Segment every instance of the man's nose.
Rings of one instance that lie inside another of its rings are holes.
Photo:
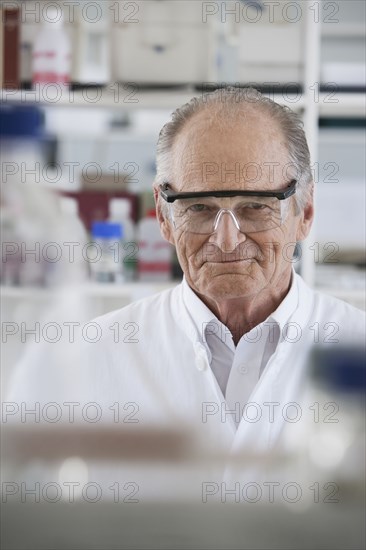
[[[216,229],[210,237],[208,241],[213,243],[225,253],[234,251],[238,245],[246,240],[246,235],[239,230],[236,219],[230,210],[220,212],[217,221]]]

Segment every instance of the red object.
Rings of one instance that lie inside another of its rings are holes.
[[[45,72],[35,73],[33,77],[33,82],[34,84],[38,83],[45,84],[52,83],[65,84],[69,84],[69,75],[67,74],[60,74],[55,72],[49,71],[50,72]]]
[[[3,28],[3,89],[19,89],[19,72],[20,36],[20,9],[8,8],[4,6],[2,15],[4,20],[0,23],[4,25]]]
[[[106,221],[109,216],[109,201],[113,198],[128,198],[131,202],[131,217],[136,222],[138,215],[138,196],[127,192],[123,192],[83,191],[72,193],[71,192],[63,193],[63,196],[68,196],[76,199],[78,203],[79,215],[85,226],[88,231],[91,231],[91,226],[94,221]]]
[[[141,274],[141,272],[158,273],[170,273],[171,271],[171,264],[168,262],[147,262],[139,260],[138,265],[138,269]]]

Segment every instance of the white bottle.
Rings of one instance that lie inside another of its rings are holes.
[[[48,284],[56,283],[71,284],[80,284],[88,280],[89,272],[89,265],[87,260],[83,254],[84,248],[88,241],[88,235],[84,225],[79,217],[78,204],[76,199],[69,197],[60,197],[59,202],[61,217],[59,221],[60,225],[60,243],[62,251],[62,261],[59,266],[56,266],[56,273],[52,274],[52,269],[49,274]],[[57,280],[52,280],[54,276]]]
[[[172,251],[171,245],[162,237],[159,224],[156,218],[156,214],[155,210],[149,210],[144,218],[138,223],[138,277],[140,281],[168,281],[171,277]]]
[[[40,86],[41,88],[50,83],[57,84],[61,89],[67,87],[70,81],[71,61],[71,44],[67,33],[63,27],[63,19],[62,10],[55,5],[49,5],[47,9],[43,11],[42,27],[35,41],[32,56],[32,77],[33,87]]]
[[[137,269],[137,252],[136,233],[134,224],[131,218],[131,204],[130,200],[122,198],[113,198],[109,203],[109,221],[113,223],[120,223],[123,229],[122,249],[125,279],[129,281],[134,280]]]
[[[73,79],[80,84],[85,84],[92,83],[100,85],[105,85],[109,83],[111,78],[110,47],[110,11],[109,2],[102,0],[91,3],[96,11],[98,16],[92,16],[93,7],[89,10],[83,9],[88,6],[82,6],[75,10],[76,16],[76,21],[74,26],[75,32],[75,53],[73,61]],[[88,11],[90,14],[88,18]]]
[[[21,244],[17,234],[16,218],[6,204],[0,205],[0,236],[1,248],[0,281],[1,285],[11,286],[15,286],[19,284],[19,277],[22,265],[21,262]]]

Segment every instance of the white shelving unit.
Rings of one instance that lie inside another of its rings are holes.
[[[108,86],[97,88],[94,90],[82,90],[61,92],[60,90],[54,92],[54,97],[46,98],[39,91],[25,90],[0,90],[0,101],[5,101],[23,104],[26,103],[36,103],[43,107],[60,108],[64,107],[113,109],[130,111],[134,111],[138,109],[154,109],[173,110],[187,102],[194,96],[198,96],[201,92],[192,87],[188,87],[183,90],[168,90],[152,91],[136,88],[136,95],[133,102],[126,98],[127,93],[121,91],[119,94],[110,90]],[[304,109],[306,105],[303,97],[297,99],[295,95],[292,101],[289,91],[290,99],[285,99],[280,93],[275,93],[270,96],[274,101],[298,111]],[[120,86],[122,91],[123,85]]]
[[[358,38],[365,38],[366,32],[364,23],[361,22],[355,23],[345,23],[334,25],[329,25],[323,26],[322,34],[324,38],[325,37],[346,38],[351,36]]]
[[[129,301],[131,296],[141,294],[141,296],[154,294],[166,289],[171,288],[177,285],[179,281],[168,281],[170,282],[150,283],[137,282],[120,284],[105,284],[89,283],[85,284],[78,289],[79,294],[88,298],[121,298]],[[49,288],[25,287],[16,287],[0,286],[0,295],[1,299],[16,300],[47,300],[53,298],[57,294],[58,288],[53,289]]]
[[[351,118],[364,118],[366,115],[366,104],[365,95],[362,93],[353,93],[337,92],[334,97],[330,97],[330,92],[320,92],[319,99],[319,116],[328,118],[332,117],[343,118],[353,117]]]
[[[330,37],[343,39],[349,37],[365,38],[365,29],[361,22],[340,21],[335,25],[322,25],[314,16],[314,8],[305,10],[305,3],[301,3],[305,19],[303,27],[304,36],[303,61],[303,92],[300,98],[294,102],[280,94],[271,95],[274,100],[302,113],[306,132],[308,138],[313,164],[318,160],[319,117],[330,117],[345,118],[366,116],[366,106],[364,94],[339,92],[335,89],[324,92],[319,92],[322,39]],[[190,86],[177,90],[162,90],[148,91],[138,88],[134,90],[123,85],[114,84],[98,90],[69,91],[54,99],[48,100],[35,91],[14,91],[4,90],[0,91],[0,100],[23,104],[36,102],[46,108],[54,109],[73,108],[121,110],[129,112],[146,109],[159,110],[172,110],[190,100],[191,96],[200,94]],[[113,297],[126,298],[138,294],[136,285],[127,285],[122,289],[117,286],[109,287],[94,287],[90,284],[85,292],[90,296],[108,299]],[[315,267],[312,253],[307,245],[316,239],[316,221],[314,228],[303,249],[301,272],[305,280],[313,287],[315,280]],[[7,289],[4,294],[7,298],[16,297],[20,291],[16,289]],[[152,292],[161,285],[147,286],[142,289],[142,293]],[[340,290],[339,294],[346,299],[355,297],[346,291]],[[23,295],[33,299],[36,294],[25,289]],[[314,5],[310,2],[308,8]]]
[[[22,104],[31,104],[36,103],[43,107],[58,108],[96,108],[135,111],[139,109],[171,110],[187,102],[194,96],[201,93],[191,87],[184,90],[165,91],[147,91],[142,89],[138,91],[138,102],[134,103],[117,100],[116,96],[106,88],[100,88],[100,98],[96,101],[92,100],[92,91],[72,91],[61,94],[56,102],[52,99],[48,100],[33,91],[27,90],[0,90],[0,101]],[[319,92],[316,102],[318,106],[318,115],[324,117],[336,117],[340,118],[351,117],[366,117],[366,107],[365,96],[360,93],[349,93],[331,90],[327,92]],[[297,100],[286,100],[279,92],[270,95],[273,100],[296,111],[307,109],[310,101],[314,101],[315,92],[313,87],[307,98],[303,96]]]

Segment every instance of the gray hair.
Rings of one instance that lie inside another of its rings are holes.
[[[289,158],[288,175],[298,181],[297,190],[295,197],[295,202],[298,212],[304,208],[310,196],[313,180],[310,162],[310,154],[301,118],[287,106],[283,106],[262,95],[259,91],[253,88],[225,87],[212,92],[205,93],[198,97],[194,97],[187,103],[175,110],[172,114],[171,121],[164,125],[159,135],[157,146],[157,174],[154,183],[154,187],[158,187],[162,183],[173,180],[172,169],[172,150],[175,139],[186,123],[195,115],[207,110],[215,114],[222,114],[225,121],[235,121],[244,107],[253,107],[268,115],[279,124],[286,140]]]

